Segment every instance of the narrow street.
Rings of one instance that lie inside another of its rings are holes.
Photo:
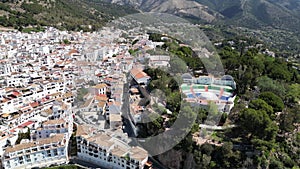
[[[128,134],[128,137],[136,137],[135,132],[134,134],[134,129],[132,127],[129,114],[130,110],[129,103],[130,105],[129,100],[129,92],[128,94],[129,88],[129,84],[127,83],[124,84],[123,93],[123,104],[121,110],[123,119],[123,123],[125,127],[125,128],[122,130]]]
[[[132,127],[129,114],[130,110],[129,105],[129,84],[127,83],[124,84],[123,93],[123,104],[121,110],[123,119],[123,123],[125,127],[123,130],[123,131],[127,133],[129,137],[133,137],[134,138],[136,137],[134,131],[134,130]],[[151,156],[149,156],[149,161],[152,162],[153,166],[154,169],[167,169],[167,167],[163,166],[161,163],[156,160]],[[135,146],[140,145],[135,141],[137,140],[133,140],[131,143],[132,146]]]

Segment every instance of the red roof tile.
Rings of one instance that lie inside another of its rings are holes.
[[[28,126],[34,123],[33,121],[30,121],[26,122],[18,126],[19,128],[23,128]]]
[[[30,103],[30,106],[34,108],[39,106],[39,103],[37,102],[32,102],[34,103]]]

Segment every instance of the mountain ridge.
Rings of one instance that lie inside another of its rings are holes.
[[[272,27],[276,28],[298,31],[300,24],[300,0],[294,0],[289,1],[281,0],[208,0],[104,0],[107,2],[123,5],[129,5],[146,12],[157,12],[174,14],[182,16],[192,17],[208,23],[226,23],[237,26],[242,26],[252,28],[273,26]]]

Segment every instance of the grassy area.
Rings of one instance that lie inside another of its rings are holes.
[[[220,137],[219,137],[217,132],[215,130],[210,137],[211,137],[211,139],[216,141],[216,142],[220,141],[220,142],[224,140]]]
[[[29,28],[24,28],[23,27],[22,32],[26,33],[35,32],[41,32],[45,30],[44,28],[40,27],[33,27]]]
[[[78,96],[77,94],[77,98],[80,102],[81,101],[85,100],[82,98],[88,93],[88,89],[84,88],[80,88],[80,90],[79,88],[77,92]]]

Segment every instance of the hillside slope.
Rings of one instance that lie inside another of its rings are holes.
[[[0,2],[0,25],[7,27],[12,27],[20,29],[24,27],[35,25],[42,25],[52,26],[69,30],[96,30],[109,20],[110,20],[116,17],[125,15],[131,13],[138,12],[132,8],[115,4],[106,3],[101,1],[79,0],[57,0],[53,1],[43,0],[29,0],[21,1],[17,0],[15,1],[4,1]]]
[[[104,1],[110,2],[114,4],[129,5],[134,6],[134,7],[143,11],[149,12],[153,12],[168,13],[195,19],[200,19],[205,22],[211,22],[215,20],[219,17],[221,17],[218,13],[211,10],[208,7],[194,1],[178,0],[106,0]]]
[[[139,10],[150,12],[157,12],[175,14],[189,19],[194,22],[207,24],[216,28],[210,29],[213,30],[209,32],[213,37],[220,36],[215,34],[222,34],[226,33],[257,38],[268,43],[271,47],[276,48],[281,55],[298,55],[300,51],[299,43],[300,35],[299,26],[300,28],[300,0],[97,0],[113,3],[111,4],[129,5]],[[213,38],[212,40],[217,40]]]
[[[298,31],[300,24],[300,0],[292,0],[288,1],[284,0],[217,0],[104,0],[113,4],[130,5],[144,11],[168,13],[191,17],[210,22],[222,23],[239,26],[243,26],[251,28],[258,28],[270,26],[277,28]]]
[[[218,3],[218,10],[224,17],[228,24],[233,24],[239,26],[243,26],[251,28],[260,28],[269,26],[282,29],[289,30],[298,31],[298,27],[300,24],[300,20],[298,11],[293,11],[286,7],[283,3],[277,2],[272,2],[272,0],[249,0],[239,1],[235,0],[235,4],[226,7],[222,9]],[[227,1],[227,5],[229,0],[221,1],[225,4]]]

